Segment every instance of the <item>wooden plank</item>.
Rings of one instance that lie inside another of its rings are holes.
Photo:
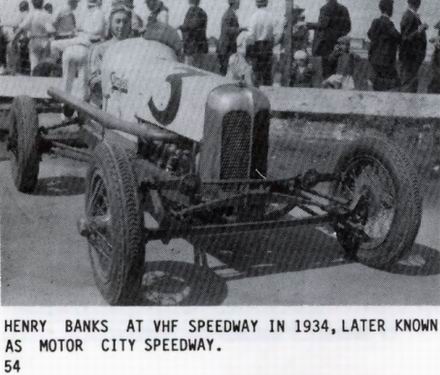
[[[292,44],[293,16],[293,10],[294,4],[293,0],[286,0],[285,10],[286,24],[286,28],[284,36],[284,40],[285,60],[284,65],[282,68],[282,82],[284,86],[288,86],[291,64],[292,66],[292,50],[293,48]]]
[[[394,92],[353,91],[276,87],[261,87],[262,91],[268,96],[273,113],[296,114],[314,114],[324,116],[359,116],[403,118],[421,120],[440,120],[440,95],[398,93]]]
[[[61,87],[61,78],[49,77],[39,77],[17,76],[0,76],[0,97],[15,97],[21,95],[27,95],[36,99],[48,99],[47,90],[51,87]]]

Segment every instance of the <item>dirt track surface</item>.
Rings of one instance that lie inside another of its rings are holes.
[[[440,184],[438,179],[424,182],[424,211],[422,227],[409,259],[395,265],[391,272],[384,272],[346,261],[336,240],[321,230],[312,228],[302,228],[207,238],[204,243],[196,244],[208,248],[209,271],[203,271],[193,265],[193,245],[183,240],[176,240],[165,246],[159,242],[148,243],[146,254],[146,272],[168,272],[174,276],[165,284],[156,285],[156,293],[144,293],[138,304],[149,304],[155,301],[163,304],[230,305],[412,305],[440,305]],[[105,303],[95,286],[89,260],[86,241],[77,233],[76,222],[83,210],[85,165],[60,158],[43,157],[37,191],[31,195],[18,193],[13,185],[7,160],[0,161],[1,205],[2,305],[101,305]],[[297,163],[286,167],[292,173],[307,163],[296,157]],[[277,156],[272,152],[272,162]]]

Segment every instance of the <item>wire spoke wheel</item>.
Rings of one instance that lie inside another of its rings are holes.
[[[379,160],[364,157],[359,159],[353,160],[352,164],[348,166],[346,175],[339,186],[341,190],[336,193],[345,199],[349,202],[358,202],[352,220],[362,231],[364,235],[362,239],[358,236],[362,249],[373,249],[384,242],[390,230],[396,211],[396,198],[397,192],[394,183],[390,174]],[[352,236],[357,237],[356,232]]]
[[[89,222],[93,222],[96,218],[100,218],[100,222],[104,216],[109,224],[106,226],[101,226],[95,229],[89,239],[90,251],[90,256],[94,259],[91,261],[95,264],[99,263],[99,267],[97,267],[97,272],[100,272],[100,277],[104,280],[109,280],[111,270],[110,265],[111,255],[113,250],[111,236],[111,216],[109,202],[102,175],[96,169],[94,174],[91,178],[91,192],[86,211],[86,216]]]
[[[116,145],[103,142],[96,147],[87,175],[85,209],[86,217],[91,229],[88,237],[90,258],[95,279],[98,288],[107,302],[113,305],[122,305],[136,303],[141,284],[144,266],[144,254],[143,217],[141,213],[136,180],[128,157],[124,149]]]
[[[402,257],[411,249],[420,226],[422,206],[417,175],[404,153],[392,143],[378,135],[374,135],[357,141],[342,155],[337,164],[335,172],[340,176],[339,181],[332,186],[333,193],[349,202],[351,213],[346,220],[336,223],[335,228],[339,242],[345,250],[348,257],[374,267],[386,268]]]

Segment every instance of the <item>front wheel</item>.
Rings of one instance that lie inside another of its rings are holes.
[[[348,256],[353,259],[370,266],[380,268],[387,268],[403,257],[412,247],[421,223],[422,204],[417,176],[411,164],[401,149],[379,135],[372,135],[355,142],[340,158],[337,164],[335,172],[341,178],[333,185],[333,193],[337,196],[346,200],[353,210],[351,215],[344,221],[338,222],[335,227],[338,239]]]
[[[11,170],[14,183],[17,189],[21,192],[29,193],[34,191],[38,181],[40,155],[38,149],[38,136],[39,128],[38,115],[35,103],[33,99],[27,96],[19,96],[14,99],[10,110],[9,125],[9,137],[8,148],[11,153]]]
[[[131,164],[125,150],[118,146],[103,142],[96,147],[87,175],[86,186],[86,199],[85,206],[87,221],[96,224],[88,237],[90,258],[96,283],[101,293],[110,305],[127,305],[135,302],[139,292],[143,275],[144,265],[144,244],[143,235],[144,221],[141,212],[136,181]]]

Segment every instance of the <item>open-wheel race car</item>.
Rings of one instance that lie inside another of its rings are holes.
[[[178,62],[175,54],[170,48],[157,42],[140,39],[132,39],[116,43],[106,51],[102,65],[100,105],[82,101],[55,88],[49,90],[51,106],[62,104],[75,110],[79,117],[60,123],[58,127],[70,125],[69,121],[80,127],[81,142],[65,142],[50,136],[51,129],[38,126],[38,108],[32,98],[20,96],[14,99],[11,110],[9,145],[12,155],[12,172],[16,187],[21,191],[30,192],[35,188],[41,153],[55,152],[90,161],[86,179],[85,214],[78,222],[80,234],[88,240],[91,261],[97,286],[109,304],[128,304],[136,301],[143,278],[146,242],[154,240],[169,241],[174,238],[194,238],[198,236],[312,225],[330,225],[349,258],[374,267],[386,268],[403,257],[413,244],[421,222],[421,200],[417,176],[403,152],[383,137],[373,134],[358,140],[345,150],[332,173],[321,173],[313,169],[299,175],[278,179],[268,179],[269,128],[271,119],[269,100],[260,90]],[[200,249],[195,252],[195,263],[207,266],[206,253]],[[305,213],[299,217],[288,215],[295,207]],[[124,139],[124,143],[112,139]]]

